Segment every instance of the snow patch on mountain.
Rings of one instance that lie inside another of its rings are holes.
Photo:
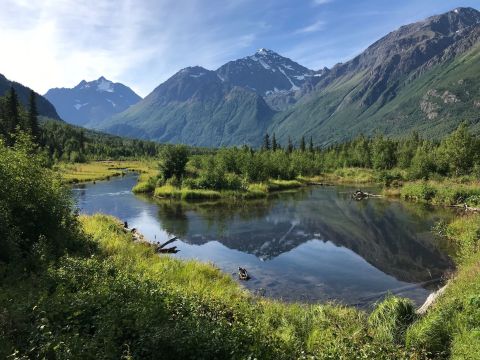
[[[83,103],[85,104],[75,104],[74,107],[77,111],[81,109],[83,107],[89,104],[87,103]]]
[[[105,79],[105,78],[102,77],[98,80],[97,85],[97,91],[114,92],[113,84],[112,82]]]
[[[279,68],[279,70],[287,79],[290,83],[292,85],[291,90],[299,90],[299,87],[296,85],[295,84],[291,79],[285,72],[283,69]]]

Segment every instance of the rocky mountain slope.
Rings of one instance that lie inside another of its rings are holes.
[[[99,129],[115,134],[152,139],[163,142],[221,146],[226,145],[255,143],[260,136],[265,132],[269,121],[274,113],[261,97],[254,91],[240,87],[231,85],[221,79],[216,72],[199,67],[192,67],[183,69],[158,87],[143,100],[126,111],[100,124]]]
[[[442,15],[431,17],[423,21],[402,27],[376,42],[361,54],[345,64],[338,64],[317,83],[313,92],[292,108],[276,116],[269,129],[284,139],[288,136],[300,137],[304,134],[313,135],[319,145],[341,141],[361,133],[370,135],[379,132],[400,136],[417,129],[425,136],[440,137],[453,129],[463,120],[470,121],[475,128],[479,119],[477,113],[480,94],[478,85],[480,78],[480,12],[470,8],[459,8]]]
[[[0,96],[4,96],[9,90],[11,86],[13,86],[18,96],[20,103],[26,108],[28,108],[29,98],[31,89],[19,83],[8,80],[8,79],[0,73]],[[37,106],[39,114],[46,117],[59,120],[60,118],[55,108],[48,100],[41,96],[42,95],[37,94]]]
[[[213,71],[197,67],[183,69],[157,88],[142,101],[124,112],[96,125],[100,129],[120,135],[136,136],[164,142],[183,142],[194,145],[210,146],[251,144],[260,145],[265,132],[275,132],[279,140],[284,144],[289,136],[297,141],[302,136],[312,136],[316,145],[325,145],[346,140],[361,133],[369,135],[379,132],[395,136],[402,136],[416,130],[425,136],[440,137],[451,131],[462,121],[469,121],[474,131],[480,131],[478,111],[480,107],[480,12],[471,8],[458,8],[449,12],[401,27],[377,41],[352,60],[329,69],[312,71],[270,50],[261,49],[253,55],[228,63]]]
[[[73,88],[57,88],[51,89],[44,95],[48,100],[53,103],[61,117],[66,121],[74,125],[93,127],[95,124],[127,109],[142,99],[128,87],[120,83],[114,83],[102,77],[98,79],[90,82],[82,81]]]

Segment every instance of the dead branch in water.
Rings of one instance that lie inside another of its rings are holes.
[[[364,199],[374,197],[372,198],[377,198],[384,197],[381,195],[373,194],[359,190],[357,190],[353,193],[352,194],[352,198],[355,200],[359,201]]]

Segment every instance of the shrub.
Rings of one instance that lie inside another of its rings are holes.
[[[33,145],[27,137],[19,137],[14,148],[5,147],[0,140],[0,219],[0,260],[7,263],[17,260],[24,260],[31,265],[39,261],[57,258],[66,252],[72,252],[84,249],[86,242],[82,242],[76,217],[72,209],[73,204],[69,190],[62,185],[60,177],[44,167],[44,159],[33,150]]]

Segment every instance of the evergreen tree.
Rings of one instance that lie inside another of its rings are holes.
[[[294,147],[291,140],[290,135],[288,138],[287,153],[291,154],[293,152],[294,148]]]
[[[33,89],[30,93],[29,102],[29,108],[26,127],[27,131],[29,131],[34,138],[38,141],[40,136],[40,130],[38,122],[38,112],[36,102],[36,95]]]
[[[312,154],[314,151],[313,139],[312,136],[310,136],[309,149],[309,150]]]
[[[278,149],[278,145],[276,139],[275,133],[273,133],[272,142],[272,150],[275,151]]]
[[[303,152],[305,152],[306,148],[305,138],[303,135],[300,142],[300,150]]]
[[[270,141],[268,133],[266,133],[264,139],[263,149],[266,150],[270,150]]]
[[[11,141],[11,137],[15,131],[15,130],[20,123],[20,115],[18,109],[19,106],[17,93],[13,87],[11,86],[6,98],[5,111],[6,132],[9,136]]]
[[[15,90],[12,85],[6,97],[5,102],[4,118],[6,138],[7,145],[13,145],[14,140],[13,139],[13,135],[16,129],[20,124],[19,105],[18,97]]]

